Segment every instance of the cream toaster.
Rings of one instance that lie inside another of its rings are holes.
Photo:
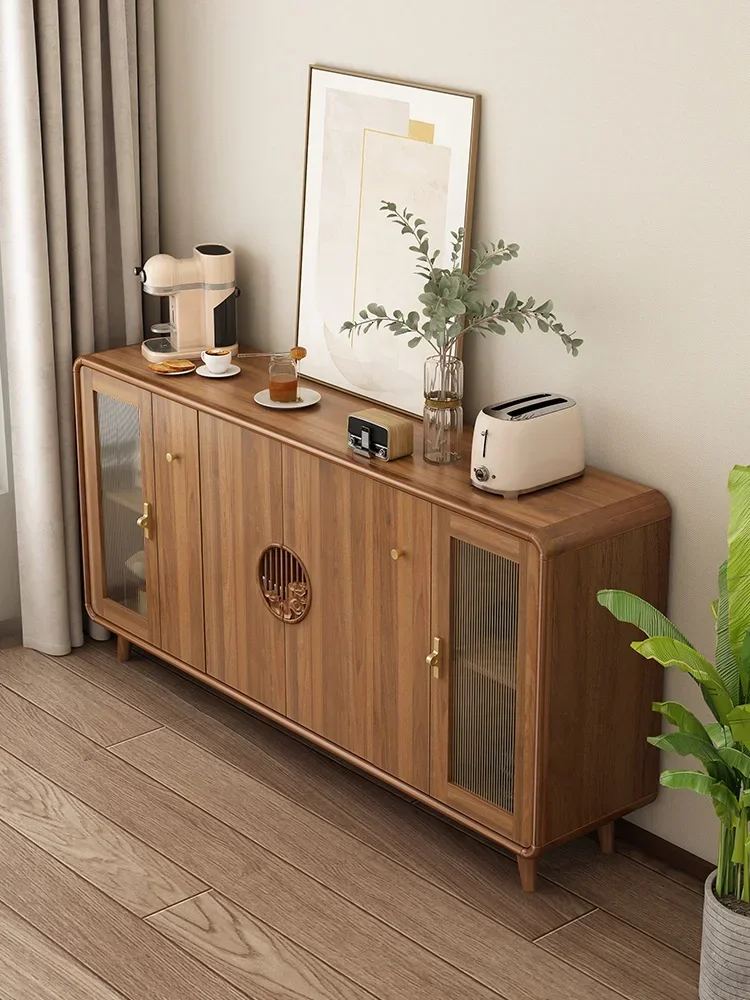
[[[585,466],[583,428],[579,405],[572,398],[550,393],[539,393],[519,397],[485,407],[478,416],[474,428],[471,458],[471,483],[477,488],[513,499],[522,493],[529,492],[582,475]]]

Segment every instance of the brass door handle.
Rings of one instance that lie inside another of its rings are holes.
[[[148,502],[143,502],[143,513],[137,520],[137,524],[143,531],[145,539],[151,539],[152,535],[152,505]]]
[[[396,561],[404,554],[401,550],[394,548],[390,550],[390,555],[392,560]]]
[[[438,637],[434,637],[433,642],[433,651],[426,656],[426,663],[431,669],[434,678],[439,679],[440,675],[440,657],[442,640]]]
[[[168,452],[166,454],[166,460],[168,463],[172,463],[174,461],[178,458],[178,456],[172,453]]]

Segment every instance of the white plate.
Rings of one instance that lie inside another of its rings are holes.
[[[162,372],[158,371],[153,371],[153,369],[149,369],[156,375],[161,376],[175,376],[191,374],[197,370],[193,367],[188,369],[171,371]]]
[[[224,378],[233,376],[241,372],[241,367],[232,363],[224,372],[220,373],[211,372],[205,364],[197,368],[197,374],[203,377],[212,378]]]
[[[295,409],[308,407],[313,405],[320,401],[321,397],[320,393],[312,389],[300,387],[298,391],[298,396],[297,401],[288,403],[278,402],[271,400],[269,390],[263,390],[255,394],[254,398],[255,402],[262,406],[270,408],[289,409]]]

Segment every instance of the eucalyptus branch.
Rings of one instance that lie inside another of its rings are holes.
[[[371,303],[359,312],[359,318],[344,322],[340,330],[365,335],[374,325],[378,330],[384,325],[396,336],[411,334],[408,345],[411,349],[424,341],[438,354],[447,355],[461,334],[477,331],[483,336],[488,332],[504,335],[508,323],[521,332],[535,323],[541,332],[552,332],[558,336],[568,352],[576,357],[583,341],[567,334],[553,311],[553,304],[549,299],[537,307],[532,296],[523,301],[511,290],[502,306],[497,299],[487,303],[481,299],[476,287],[479,278],[495,267],[518,256],[518,244],[493,243],[480,245],[472,251],[473,266],[466,273],[460,268],[465,236],[463,227],[452,233],[450,267],[438,267],[439,250],[431,251],[426,222],[405,208],[401,212],[394,202],[383,201],[380,208],[392,222],[400,227],[402,235],[412,237],[413,243],[409,248],[417,257],[416,274],[425,280],[423,292],[419,297],[421,313],[414,310],[405,314],[398,309],[388,313],[382,305]]]

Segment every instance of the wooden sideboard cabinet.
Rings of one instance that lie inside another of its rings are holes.
[[[388,464],[355,456],[346,447],[346,415],[360,404],[345,393],[321,387],[322,402],[310,410],[280,411],[257,407],[252,396],[265,385],[265,370],[248,363],[233,380],[155,376],[133,346],[84,357],[75,363],[86,596],[91,617],[117,634],[120,658],[127,659],[131,641],[516,854],[523,888],[533,890],[537,858],[555,845],[598,828],[603,849],[610,850],[614,819],[653,800],[657,792],[658,753],[645,742],[660,726],[650,704],[661,697],[661,669],[628,649],[629,630],[596,604],[600,587],[627,587],[666,611],[671,508],[656,490],[590,468],[580,479],[511,501],[474,490],[468,482],[468,460],[458,466],[434,467],[421,460],[421,431],[415,420],[415,455]]]

